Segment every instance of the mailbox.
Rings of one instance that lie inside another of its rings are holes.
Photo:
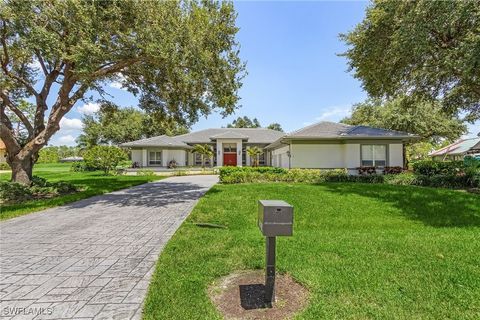
[[[264,236],[268,237],[283,236],[292,236],[293,230],[293,207],[284,201],[278,200],[260,200],[258,208],[258,225]]]

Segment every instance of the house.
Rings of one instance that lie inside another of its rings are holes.
[[[467,155],[469,155],[480,158],[480,137],[474,138],[461,139],[445,147],[438,150],[434,151],[429,154],[432,158],[432,159],[441,161],[448,160],[461,160]]]
[[[288,134],[264,128],[226,128],[208,129],[172,137],[164,135],[122,144],[121,146],[131,148],[132,154],[132,161],[143,167],[156,166],[166,166],[171,160],[175,160],[178,166],[201,166],[201,155],[189,152],[195,144],[207,144],[211,145],[215,155],[212,159],[208,159],[208,165],[217,166],[229,165],[234,166],[249,166],[251,162],[245,150],[255,145],[265,152],[259,156],[259,165],[289,168],[315,168],[324,169],[345,168],[355,172],[357,167],[364,166],[375,166],[380,168],[387,166],[404,166],[404,154],[403,147],[404,143],[415,140],[418,136],[402,132],[364,126],[354,126],[330,122],[320,122]]]
[[[0,163],[6,163],[6,147],[3,141],[0,138]]]

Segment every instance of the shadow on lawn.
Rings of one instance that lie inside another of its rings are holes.
[[[463,227],[480,226],[480,197],[444,189],[437,189],[418,187],[401,187],[385,185],[369,185],[366,188],[364,184],[341,184],[332,183],[323,185],[328,190],[336,193],[347,194],[354,194],[364,197],[368,197],[391,204],[401,210],[406,217],[421,221],[425,224],[435,227]]]

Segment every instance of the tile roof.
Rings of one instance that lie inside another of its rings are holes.
[[[414,137],[416,136],[405,132],[397,131],[366,126],[355,126],[339,123],[329,122],[323,121],[303,128],[288,134],[286,137],[295,138],[316,138],[355,137]]]
[[[215,140],[215,136],[222,135],[230,132],[238,136],[238,137],[243,136],[248,138],[248,143],[270,143],[276,140],[285,135],[285,133],[278,131],[265,128],[210,128],[212,129],[207,129],[193,132],[178,136],[176,138],[186,143],[203,143],[210,142],[213,137]]]
[[[430,156],[439,156],[447,154],[450,155],[458,155],[463,154],[472,149],[478,144],[480,143],[480,137],[478,138],[461,139],[445,147],[430,153]]]
[[[155,147],[159,146],[166,147],[178,147],[189,148],[190,146],[175,137],[165,136],[167,135],[158,136],[139,140],[138,140],[121,144],[122,147]]]
[[[209,138],[213,140],[220,139],[248,139],[249,137],[245,135],[238,132],[228,131],[221,133],[212,136]]]

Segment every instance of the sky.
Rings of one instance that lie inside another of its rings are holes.
[[[245,116],[258,119],[263,127],[275,122],[280,123],[284,130],[288,132],[319,121],[338,121],[349,115],[352,105],[363,101],[368,95],[361,89],[361,83],[348,72],[346,59],[337,55],[347,50],[344,44],[339,38],[339,34],[347,32],[363,19],[368,2],[249,2],[235,2],[235,7],[238,14],[237,25],[240,29],[237,35],[242,60],[246,62],[247,75],[239,92],[240,104],[234,115],[222,118],[217,112],[201,119],[191,128],[195,131],[208,128],[225,126],[238,116]],[[78,103],[62,120],[60,130],[51,140],[51,145],[75,145],[75,138],[82,132],[81,116],[98,110],[98,103]],[[119,83],[115,82],[105,87],[112,101],[121,106],[137,106],[137,100],[133,95],[122,89]],[[469,136],[475,136],[480,130],[480,122],[469,126]]]

